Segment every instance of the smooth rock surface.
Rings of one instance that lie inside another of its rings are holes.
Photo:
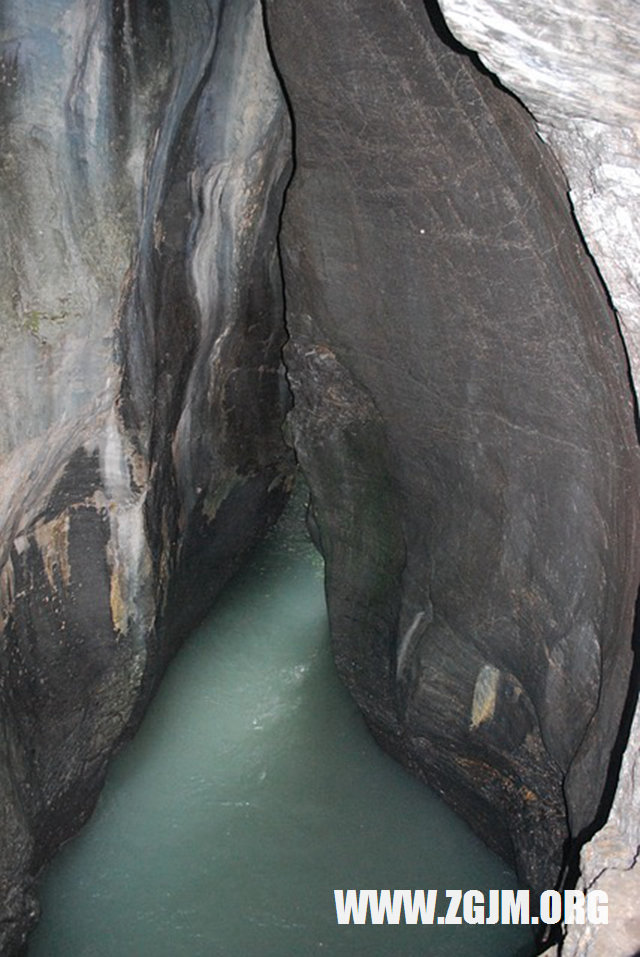
[[[640,219],[640,8],[634,0],[565,0],[561,3],[547,3],[542,0],[438,0],[453,34],[471,50],[477,51],[485,65],[531,110],[543,138],[551,145],[567,176],[571,199],[582,232],[602,274],[620,319],[635,377],[640,376],[640,232],[636,226]]]
[[[123,736],[132,732],[170,655],[251,546],[281,510],[291,472],[291,456],[282,439],[281,424],[289,401],[280,356],[284,333],[276,234],[290,158],[289,121],[266,49],[260,2],[154,0],[133,4],[98,0],[9,2],[0,13],[0,118],[2,122],[0,299],[2,416],[0,420],[0,834],[0,951],[7,957],[18,950],[37,909],[31,890],[33,875],[61,842],[77,829],[94,805],[109,756]]]
[[[629,357],[636,393],[640,379],[640,230],[640,8],[634,0],[571,0],[557,5],[531,0],[439,0],[451,31],[468,47],[478,52],[483,62],[530,108],[542,137],[551,145],[566,175],[577,220],[616,308]],[[562,951],[563,957],[576,957],[581,954],[628,957],[640,951],[640,923],[637,916],[640,897],[640,776],[637,769],[640,746],[640,714],[636,714],[620,773],[619,786],[608,823],[582,851],[580,887],[606,889],[611,905],[608,925],[570,926]]]
[[[288,427],[313,491],[312,526],[326,556],[334,651],[342,675],[383,745],[436,787],[536,887],[556,880],[565,839],[591,824],[600,801],[629,678],[631,625],[637,580],[637,456],[631,396],[617,325],[570,217],[562,175],[520,107],[439,38],[420,0],[267,0],[270,41],[295,116],[297,173],[288,200],[283,232],[290,340],[286,354],[296,405]],[[103,0],[8,0],[0,14],[1,201],[2,205],[0,418],[0,834],[0,950],[16,954],[36,910],[30,884],[41,863],[86,819],[101,785],[108,756],[136,725],[170,654],[283,504],[292,467],[279,427],[290,403],[279,356],[285,338],[276,238],[291,152],[288,115],[266,51],[261,7],[255,0],[110,2]],[[629,168],[622,145],[614,167]],[[622,242],[618,262],[629,273]]]
[[[637,449],[626,362],[613,313],[575,229],[557,166],[521,107],[440,38],[420,0],[386,2],[269,0],[267,19],[271,45],[295,118],[296,171],[285,204],[282,239],[290,337],[285,354],[295,401],[289,424],[313,498],[313,524],[327,562],[327,591],[336,661],[378,739],[407,765],[436,785],[492,846],[513,860],[533,887],[551,887],[558,878],[564,840],[588,827],[596,814],[629,681],[631,632],[637,579]]]

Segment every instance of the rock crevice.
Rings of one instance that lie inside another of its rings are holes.
[[[292,482],[295,452],[311,490],[310,522],[326,561],[328,606],[337,667],[381,745],[440,792],[535,887],[552,886],[560,877],[565,846],[592,825],[600,806],[629,683],[633,613],[637,587],[638,449],[627,361],[607,295],[576,230],[561,169],[524,110],[445,37],[421,0],[225,0],[113,2],[7,0],[0,15],[0,196],[6,228],[0,240],[3,417],[0,423],[0,810],[2,814],[0,950],[18,954],[37,909],[31,888],[38,869],[91,812],[113,750],[134,730],[169,659],[249,549],[279,513]]]

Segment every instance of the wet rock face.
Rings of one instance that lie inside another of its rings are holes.
[[[276,238],[282,195],[290,164],[289,119],[266,51],[261,6],[252,0],[176,2],[9,2],[0,13],[0,79],[2,244],[0,291],[2,416],[0,420],[0,832],[0,952],[10,955],[19,948],[36,909],[30,888],[33,875],[58,844],[76,830],[94,804],[110,753],[138,720],[168,658],[255,541],[280,511],[291,474],[291,458],[280,428],[289,402],[279,353],[285,337]]]
[[[336,660],[375,734],[388,750],[436,786],[534,886],[551,887],[558,877],[564,840],[591,824],[599,803],[628,685],[632,618],[638,576],[636,559],[638,458],[626,364],[614,317],[575,230],[560,173],[523,110],[461,55],[441,42],[422,2],[266,2],[271,47],[295,116],[296,173],[286,197],[282,241],[290,339],[285,352],[295,402],[289,425],[312,492],[314,522],[327,562],[327,590]]]

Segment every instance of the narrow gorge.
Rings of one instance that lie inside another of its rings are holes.
[[[638,450],[635,401],[637,275],[632,218],[637,195],[637,11],[577,0],[568,18],[538,4],[416,0],[28,0],[6,0],[0,13],[1,230],[0,638],[0,951],[18,956],[38,915],[34,879],[59,846],[78,830],[94,808],[111,756],[133,735],[170,659],[283,509],[299,466],[310,488],[309,529],[324,558],[332,650],[338,670],[380,745],[441,795],[536,890],[630,869],[637,853],[640,799],[631,786],[638,734],[632,735],[613,799],[637,690],[632,645],[638,581]],[[604,80],[585,90],[580,41],[604,51]],[[576,854],[610,813],[609,827],[583,849],[581,878]],[[640,929],[624,926],[629,956],[640,941]],[[587,952],[570,934],[561,954]]]

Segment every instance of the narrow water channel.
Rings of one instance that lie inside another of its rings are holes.
[[[41,884],[42,920],[30,942],[29,957],[391,957],[526,957],[534,951],[527,929],[510,926],[337,926],[334,888],[440,888],[480,889],[517,887],[516,878],[441,801],[378,749],[335,672],[329,650],[321,561],[305,534],[302,495],[298,493],[281,521],[173,662],[138,734],[115,762],[92,820],[53,862]]]

